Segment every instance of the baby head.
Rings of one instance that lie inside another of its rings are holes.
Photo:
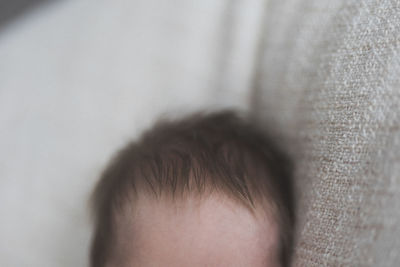
[[[289,261],[294,221],[292,191],[290,176],[291,165],[286,156],[277,149],[261,130],[248,120],[232,112],[227,111],[209,114],[197,114],[180,120],[159,122],[136,142],[131,143],[121,150],[106,169],[95,189],[93,197],[95,221],[95,229],[91,252],[91,267],[152,267],[243,266],[261,267],[272,266],[286,266]]]

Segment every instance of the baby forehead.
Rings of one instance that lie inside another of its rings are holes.
[[[174,221],[174,223],[193,223],[197,226],[204,226],[211,222],[214,226],[214,220],[221,221],[226,220],[235,219],[239,222],[244,222],[264,225],[267,222],[275,222],[275,214],[272,203],[267,203],[263,206],[259,203],[253,208],[246,206],[237,200],[219,192],[194,194],[183,196],[172,197],[168,195],[155,196],[147,193],[139,193],[132,201],[128,201],[121,210],[121,212],[118,216],[124,221],[129,223],[133,227],[139,227],[141,223],[162,222]]]
[[[163,262],[171,262],[171,266],[183,266],[188,257],[192,260],[186,264],[193,264],[193,259],[198,259],[199,264],[206,264],[205,260],[210,261],[225,262],[229,266],[264,266],[269,259],[277,259],[279,238],[278,227],[274,217],[264,210],[256,210],[252,212],[246,207],[224,196],[218,195],[209,195],[202,198],[190,197],[173,201],[166,198],[156,198],[141,194],[130,207],[125,208],[123,212],[117,216],[117,246],[126,253],[124,258],[128,255],[129,261],[140,261],[147,262],[151,260]],[[243,260],[243,265],[237,263]],[[135,262],[141,266],[141,262]],[[153,266],[159,266],[155,262]]]

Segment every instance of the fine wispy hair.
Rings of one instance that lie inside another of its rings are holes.
[[[291,253],[293,228],[295,219],[291,175],[292,165],[287,155],[281,151],[267,135],[265,131],[249,118],[234,111],[222,111],[210,113],[198,113],[176,120],[161,120],[152,128],[148,130],[137,140],[128,144],[116,154],[102,174],[93,194],[92,198],[95,227],[91,250],[91,267],[103,267],[110,256],[112,243],[115,233],[113,217],[127,201],[134,201],[136,195],[143,193],[150,194],[157,198],[162,195],[183,199],[189,195],[202,195],[208,192],[216,192],[230,197],[252,210],[258,205],[270,202],[276,211],[276,219],[279,224],[281,236],[280,241],[280,255],[283,266],[287,265]]]

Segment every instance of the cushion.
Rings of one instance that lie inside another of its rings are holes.
[[[266,10],[263,38],[253,92],[253,110],[260,120],[271,127],[282,143],[288,147],[294,158],[297,167],[295,173],[298,209],[297,242],[294,255],[294,266],[398,266],[400,259],[400,226],[400,112],[400,3],[395,1],[325,0],[270,0]]]

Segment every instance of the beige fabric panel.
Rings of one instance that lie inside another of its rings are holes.
[[[267,8],[263,43],[260,58],[259,71],[256,76],[253,100],[256,114],[280,136],[282,141],[290,148],[296,160],[296,179],[298,191],[299,215],[297,234],[297,245],[294,257],[294,266],[400,266],[400,18],[400,1],[320,0],[270,0]]]

